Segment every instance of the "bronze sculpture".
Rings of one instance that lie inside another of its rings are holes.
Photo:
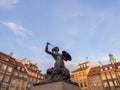
[[[60,81],[62,81],[73,84],[78,86],[78,84],[74,82],[73,83],[70,79],[70,74],[69,70],[65,67],[64,62],[65,61],[69,61],[67,60],[71,61],[72,60],[71,56],[68,52],[64,51],[62,51],[62,54],[58,53],[59,52],[59,48],[57,46],[52,48],[52,49],[50,52],[48,49],[49,45],[52,45],[48,42],[46,43],[45,52],[51,55],[55,60],[55,62],[54,67],[47,69],[47,80],[43,82],[36,84],[34,84],[34,86],[37,85],[49,83]]]
[[[48,50],[48,46],[51,44],[47,42],[45,49],[45,52],[51,55],[52,55],[52,56],[55,60],[55,62],[54,67],[51,68],[47,70],[48,80],[49,81],[51,81],[64,80],[68,81],[70,77],[69,70],[65,67],[64,62],[63,60],[68,61],[66,60],[71,60],[71,56],[65,51],[62,51],[62,54],[58,53],[59,52],[59,48],[57,46],[52,49],[52,51],[50,51]]]

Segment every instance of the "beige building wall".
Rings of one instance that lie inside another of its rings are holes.
[[[77,68],[78,67],[76,70],[72,71],[72,76],[71,80],[79,84],[79,86],[81,89],[82,90],[88,90],[88,84],[87,75],[91,67],[91,63],[89,62],[90,61],[86,62],[78,64]]]

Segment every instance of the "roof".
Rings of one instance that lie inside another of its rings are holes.
[[[33,69],[32,64],[29,65],[27,64],[24,65],[26,66],[28,70],[30,70],[34,72],[37,72],[38,71],[38,67],[37,70]]]
[[[112,64],[106,64],[105,66],[104,64],[102,68],[107,68],[111,66],[115,66]],[[116,62],[115,65],[120,65],[120,62]]]
[[[85,68],[79,68],[71,72],[74,72],[86,70],[89,68],[87,67]]]
[[[13,65],[15,65],[16,64],[15,59],[16,58],[14,58],[9,55],[2,52],[0,52],[0,55],[4,56],[1,58],[4,59],[3,57],[7,58],[11,61],[8,62]]]
[[[21,67],[24,68],[24,65],[20,62],[16,61],[16,65]]]
[[[116,65],[120,65],[120,62],[117,62]]]
[[[96,67],[92,67],[89,72],[88,75],[88,76],[97,75],[100,73],[100,67],[98,66]]]
[[[24,70],[24,71],[21,72],[27,72],[24,66],[21,62],[16,61],[16,66],[18,66],[25,69]]]
[[[89,61],[85,61],[87,62],[79,63],[77,66],[84,64],[91,63]]]

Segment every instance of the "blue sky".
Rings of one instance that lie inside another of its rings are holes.
[[[86,61],[86,56],[91,61],[93,65],[98,65],[96,64],[100,61],[104,63],[109,63],[109,61],[108,54],[111,53],[116,57],[117,61],[120,61],[120,41],[119,43],[120,35],[120,0],[64,0],[0,0],[0,40],[1,42],[0,47],[0,51],[7,53],[13,52],[15,57],[19,59],[21,59],[25,57],[33,63],[37,63],[40,69],[41,69],[44,73],[47,68],[52,66],[54,62],[54,59],[50,56],[44,52],[44,49],[47,41],[51,43],[55,46],[59,46],[60,50],[60,53],[63,49],[64,50],[68,51],[71,55],[73,60],[70,62],[65,62],[68,68],[71,70],[75,69],[77,64]]]

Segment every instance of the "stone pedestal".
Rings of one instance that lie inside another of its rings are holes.
[[[41,85],[33,86],[31,90],[80,90],[80,88],[79,87],[65,82],[61,81],[62,82],[57,82],[45,84]]]

